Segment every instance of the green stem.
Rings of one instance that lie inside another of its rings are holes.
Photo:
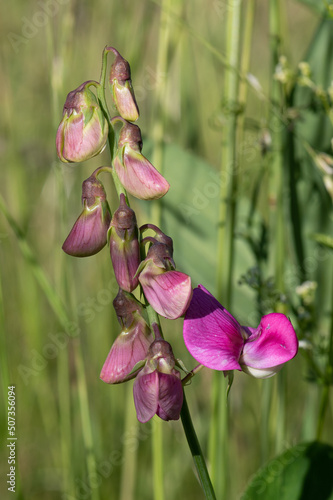
[[[271,268],[274,269],[275,283],[277,289],[280,293],[284,293],[284,266],[285,262],[284,227],[285,229],[283,202],[283,172],[282,149],[282,134],[281,127],[276,127],[272,121],[275,116],[275,109],[271,116],[271,127],[273,151],[271,167],[271,176],[270,180],[269,191],[270,233],[270,256]],[[281,4],[280,0],[270,0],[269,20],[270,24],[271,52],[271,73],[273,74],[276,66],[279,60],[281,41]],[[282,115],[282,108],[283,96],[279,83],[273,80],[271,87],[271,102],[276,104]],[[280,312],[285,312],[282,304],[279,304],[277,308]]]
[[[330,399],[330,385],[332,384],[333,376],[333,285],[331,293],[332,295],[331,302],[332,300],[331,311],[331,321],[330,332],[329,345],[327,359],[324,381],[324,386],[322,390],[321,400],[317,428],[317,439],[320,440],[322,435],[326,412],[329,405]]]
[[[137,448],[132,449],[131,446],[126,445],[126,441],[124,441],[123,450],[124,465],[121,470],[121,482],[119,500],[132,500],[136,497],[135,492],[135,486],[137,465],[138,461],[137,456]],[[124,436],[130,436],[134,439],[138,439],[137,433],[138,429],[136,414],[133,407],[133,390],[130,384],[127,384],[126,389],[126,404],[125,417]]]
[[[206,500],[216,500],[215,493],[208,472],[207,468],[195,430],[192,421],[186,399],[184,390],[184,399],[182,408],[181,413],[181,417],[182,423],[188,444],[190,448],[195,466],[198,474],[201,485],[204,491]]]
[[[225,77],[225,84],[223,100],[229,109],[229,115],[223,133],[223,137],[221,161],[221,172],[224,171],[224,182],[221,188],[219,208],[217,259],[217,296],[229,310],[232,298],[232,282],[234,266],[234,235],[236,216],[237,178],[237,133],[238,105],[239,71],[228,70]],[[223,374],[215,372],[213,378],[212,410],[213,414],[209,442],[210,460],[212,477],[216,490],[218,498],[224,498],[227,494],[227,480],[228,476],[227,465],[227,449],[228,421],[227,406],[222,396],[225,388]],[[239,63],[242,1],[240,0],[228,12],[226,32],[227,60],[227,67],[239,69]]]

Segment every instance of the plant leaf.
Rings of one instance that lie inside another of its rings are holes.
[[[333,447],[327,444],[320,443],[316,442],[299,444],[289,449],[271,461],[255,474],[241,500],[314,500],[333,500]]]

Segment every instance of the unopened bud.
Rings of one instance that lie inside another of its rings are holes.
[[[76,89],[68,94],[64,107],[62,120],[58,128],[56,139],[56,148],[59,159],[65,162],[79,162],[84,161],[93,157],[100,153],[105,147],[108,135],[108,124],[99,105],[96,97],[88,87],[93,82],[85,82]]]

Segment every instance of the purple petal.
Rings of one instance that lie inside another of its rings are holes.
[[[137,376],[134,383],[133,389],[134,401],[138,420],[143,423],[145,423],[151,419],[156,413],[158,408],[159,388],[159,379],[157,371],[145,373],[145,367]]]
[[[105,382],[110,384],[119,383],[127,380],[129,374],[137,363],[146,358],[149,346],[153,341],[153,337],[146,323],[143,320],[138,322],[134,330],[130,332],[122,332],[116,339],[107,357],[100,374],[100,378]]]
[[[124,149],[123,160],[124,164],[122,165],[118,157],[114,158],[114,167],[121,182],[129,193],[140,199],[158,199],[165,195],[169,189],[170,185],[166,180],[142,154],[133,150],[126,145]]]
[[[102,206],[99,204],[91,208],[85,207],[75,223],[64,243],[62,248],[66,254],[78,257],[84,257],[93,255],[99,252],[107,243],[107,232],[111,217],[108,210],[104,211]]]
[[[284,314],[278,313],[272,313],[262,317],[261,321],[258,327],[245,342],[245,343],[240,363],[258,369],[265,369],[275,367],[288,361],[296,355],[298,350],[298,340],[294,329],[290,321]]]
[[[200,284],[199,287],[194,289],[193,296],[189,307],[186,312],[183,330],[185,345],[193,357],[200,363],[212,369],[221,370],[231,370],[236,369],[241,370],[239,360],[244,343],[241,332],[241,327],[234,317]]]
[[[173,370],[174,373],[169,374],[163,373],[159,373],[159,397],[157,415],[164,420],[178,420],[179,418],[183,402],[183,390],[179,372]]]
[[[139,280],[142,286],[147,299],[150,304],[157,313],[169,319],[174,319],[178,318],[184,314],[190,302],[192,294],[191,279],[188,275],[177,271],[169,271],[159,274],[156,273],[156,266],[148,264],[139,276]]]

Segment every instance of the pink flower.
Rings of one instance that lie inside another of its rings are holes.
[[[56,140],[56,148],[59,159],[65,162],[79,162],[84,161],[93,157],[100,153],[105,147],[108,135],[108,124],[98,103],[97,99],[93,93],[88,87],[92,84],[98,85],[98,83],[88,81],[79,86],[78,88],[70,92],[67,96],[63,111],[63,117],[57,131]]]
[[[82,185],[82,200],[84,208],[71,230],[62,247],[63,251],[71,256],[84,257],[93,255],[100,251],[107,243],[107,232],[111,219],[111,215],[104,188],[101,182],[93,175],[85,180]]]
[[[101,371],[100,377],[105,383],[113,384],[123,382],[135,376],[142,367],[140,366],[131,373],[137,363],[146,359],[149,347],[153,341],[153,335],[142,315],[143,311],[142,305],[130,294],[120,289],[113,303],[122,331],[113,344]]]
[[[199,363],[212,369],[225,371],[237,369],[245,372],[257,378],[268,378],[280,370],[283,365],[297,354],[298,348],[298,340],[292,324],[286,316],[280,313],[273,313],[263,316],[257,328],[243,327],[237,321],[203,286],[199,285],[193,292],[193,297],[185,316],[183,332],[185,344],[190,353]]]
[[[175,359],[170,344],[163,340],[157,340],[150,346],[145,367],[138,374],[133,385],[134,401],[138,420],[143,423],[151,419],[155,414],[164,420],[178,420],[183,402],[183,392],[180,374],[175,368]]]
[[[138,231],[135,212],[127,205],[124,194],[120,194],[120,207],[114,212],[109,230],[110,249],[110,253],[115,275],[118,285],[129,293],[136,288],[138,284],[138,277],[135,275],[140,263],[140,255],[138,237]]]
[[[141,154],[142,144],[141,132],[138,126],[122,120],[124,124],[121,130],[118,143],[118,149],[113,164],[120,181],[125,188],[129,193],[137,198],[147,200],[160,198],[166,194],[170,186],[166,180],[145,157]],[[119,121],[119,118],[115,118],[114,121]]]
[[[110,88],[113,98],[114,103],[120,115],[125,119],[131,121],[136,121],[139,116],[139,110],[136,101],[132,85],[131,76],[130,65],[119,53],[116,49],[110,48],[116,56],[115,60],[111,66],[109,82]]]
[[[191,278],[187,275],[181,272],[175,270],[175,265],[171,255],[170,247],[165,244],[156,242],[149,249],[146,259],[140,264],[139,271],[139,281],[142,286],[145,295],[149,303],[157,313],[169,319],[174,319],[178,318],[184,314],[191,300],[192,294]]]
[[[101,371],[100,377],[105,383],[112,384],[123,382],[135,376],[137,372],[130,374],[136,364],[146,358],[148,349],[153,340],[153,337],[149,328],[145,321],[138,313],[133,313],[133,325],[128,329],[123,329],[114,342]]]

